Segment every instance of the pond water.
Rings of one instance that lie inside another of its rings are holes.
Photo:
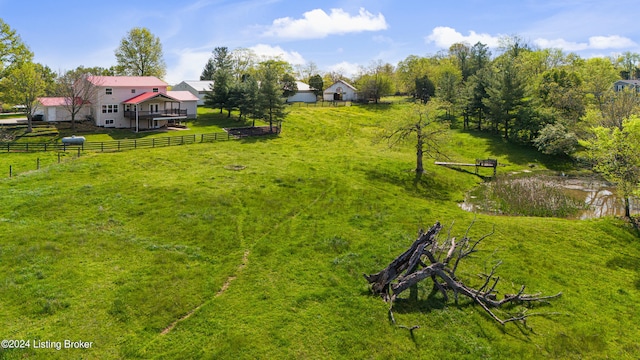
[[[624,200],[617,195],[615,186],[601,179],[588,177],[574,177],[562,176],[544,176],[544,181],[552,185],[560,187],[566,193],[576,199],[584,200],[585,208],[572,218],[582,219],[586,219],[610,216],[624,216]],[[467,199],[459,205],[463,210],[472,212],[477,211],[482,211],[474,201],[474,197],[467,195]],[[631,199],[631,214],[636,215],[640,214],[640,201],[637,199]]]

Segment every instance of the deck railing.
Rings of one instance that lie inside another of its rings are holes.
[[[138,119],[145,119],[157,117],[164,117],[183,116],[187,116],[187,109],[163,109],[165,110],[151,111],[137,111],[138,115]],[[124,118],[135,119],[136,117],[136,111],[124,111]]]

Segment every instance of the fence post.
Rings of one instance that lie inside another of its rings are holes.
[[[45,143],[44,146],[44,150],[46,153],[47,149],[47,143]]]
[[[40,160],[41,159],[37,158],[37,170],[41,169],[40,168]]]
[[[9,176],[11,179],[12,175],[12,165],[10,165],[9,168]]]
[[[152,148],[155,148],[155,138],[152,138]]]
[[[134,139],[134,149],[137,149],[137,139]]]
[[[201,134],[201,138],[200,142],[203,143],[204,141],[204,134]]]

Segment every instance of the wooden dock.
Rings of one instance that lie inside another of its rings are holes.
[[[436,161],[434,164],[444,166],[471,166],[475,167],[475,173],[478,174],[478,168],[483,167],[489,167],[493,168],[493,176],[496,177],[496,171],[498,163],[497,159],[476,159],[475,163],[468,163],[446,162],[442,162]]]

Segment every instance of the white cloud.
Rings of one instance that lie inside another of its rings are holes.
[[[336,72],[350,78],[355,76],[360,70],[361,66],[358,64],[352,63],[345,61],[338,63],[327,67],[329,72]]]
[[[203,69],[211,55],[211,51],[202,51],[191,49],[182,49],[175,52],[177,59],[173,61],[174,65],[167,68],[167,75],[165,81],[171,85],[174,85],[185,80],[198,80]]]
[[[434,43],[439,47],[444,48],[448,48],[455,43],[466,43],[473,45],[480,42],[490,47],[498,47],[500,36],[494,36],[487,34],[479,34],[474,31],[470,31],[469,35],[465,36],[461,33],[450,27],[437,27],[432,30],[432,33],[425,38],[427,43]]]
[[[628,38],[623,37],[616,35],[611,36],[596,36],[590,37],[588,42],[576,43],[578,42],[570,42],[563,39],[555,39],[551,40],[545,39],[535,39],[535,44],[542,48],[559,48],[568,51],[597,50],[610,49],[622,49],[637,46],[635,42]]]
[[[293,65],[297,65],[304,64],[306,61],[299,52],[293,51],[289,52],[284,50],[278,46],[272,46],[264,44],[259,44],[249,48],[256,54],[261,57],[268,58],[280,58],[288,62]]]
[[[341,9],[331,9],[330,14],[320,9],[315,9],[304,13],[302,19],[293,19],[289,17],[275,19],[272,25],[262,34],[265,36],[270,36],[293,39],[304,39],[323,38],[329,35],[336,34],[343,34],[355,32],[384,30],[388,28],[385,18],[381,13],[375,15],[362,8],[361,8],[358,15],[353,16]]]
[[[558,48],[569,52],[574,51],[616,49],[623,49],[638,46],[635,42],[628,38],[616,35],[610,36],[593,36],[588,39],[588,42],[572,42],[561,38],[553,39],[538,38],[532,42],[541,48]],[[498,47],[501,35],[493,36],[489,34],[479,34],[471,30],[468,36],[465,36],[451,27],[436,27],[432,31],[425,39],[427,43],[435,43],[438,47],[446,49],[455,43],[467,43],[472,45],[478,42],[478,41],[490,47]]]
[[[616,35],[611,36],[594,36],[589,38],[590,49],[619,49],[624,48],[633,47],[637,45],[635,42],[628,38],[623,37]]]

